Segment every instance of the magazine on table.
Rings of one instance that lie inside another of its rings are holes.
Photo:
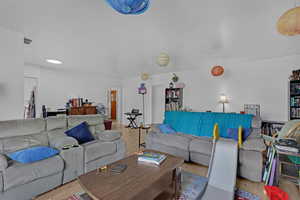
[[[143,162],[152,164],[159,165],[166,159],[166,155],[152,152],[143,152],[142,154],[138,155],[138,160],[139,162]]]

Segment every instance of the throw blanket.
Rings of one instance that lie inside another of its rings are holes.
[[[201,112],[186,112],[172,111],[170,112],[165,112],[165,117],[164,124],[169,124],[177,132],[188,134],[196,136],[203,136],[212,137],[213,129],[214,126],[217,122],[219,126],[220,136],[224,138],[227,134],[227,128],[238,128],[240,125],[244,128],[251,128],[252,121],[253,115],[246,114],[226,113]]]

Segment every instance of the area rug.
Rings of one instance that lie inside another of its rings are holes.
[[[183,171],[182,174],[182,188],[181,195],[176,199],[179,200],[197,200],[197,197],[201,196],[201,194],[203,191],[207,182],[207,178],[205,177],[199,176],[195,174],[189,172]],[[236,191],[236,195],[235,200],[259,200],[261,199],[257,196],[251,193],[238,189]],[[86,193],[82,192],[73,195],[66,200],[93,200]]]

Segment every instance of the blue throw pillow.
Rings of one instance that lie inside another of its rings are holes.
[[[173,134],[177,132],[169,125],[167,124],[162,124],[158,126],[160,127],[159,128],[162,133],[169,134]]]
[[[59,151],[53,148],[48,147],[44,146],[35,146],[37,147],[33,147],[15,152],[11,153],[8,153],[7,156],[13,160],[24,164],[31,163],[49,158],[59,154]]]
[[[227,134],[226,138],[231,138],[237,141],[238,141],[238,128],[228,128],[227,130]],[[242,139],[244,142],[251,133],[251,128],[243,128],[242,131]]]
[[[84,122],[66,131],[65,134],[76,139],[80,145],[81,144],[86,143],[94,140],[94,138],[91,133],[86,122]]]

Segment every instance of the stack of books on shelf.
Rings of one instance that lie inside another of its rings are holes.
[[[166,155],[152,152],[143,152],[142,154],[138,155],[138,162],[146,163],[151,164],[159,165],[166,159]]]
[[[300,107],[300,98],[298,97],[291,97],[291,103],[290,101],[291,107]]]
[[[166,105],[166,111],[179,111],[181,107],[180,106],[179,102],[172,102],[167,104]]]
[[[300,118],[300,108],[291,108],[291,112],[290,115],[291,113],[291,118]]]

